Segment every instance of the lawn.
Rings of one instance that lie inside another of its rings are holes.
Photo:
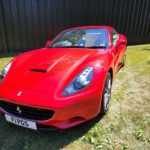
[[[125,67],[120,70],[113,83],[112,96],[110,107],[108,114],[102,117],[100,116],[86,123],[71,129],[63,131],[48,132],[40,131],[34,131],[26,129],[7,123],[4,118],[0,117],[0,150],[55,150],[59,149],[68,150],[90,150],[96,149],[109,150],[127,150],[125,149],[134,150],[150,150],[150,44],[145,45],[133,46],[128,46],[127,51],[127,61]],[[0,71],[11,58],[10,56],[4,56],[0,58]]]

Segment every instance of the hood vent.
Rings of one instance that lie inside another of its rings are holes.
[[[32,72],[37,72],[46,73],[47,71],[48,70],[41,69],[37,69],[31,68],[33,69],[28,69]]]

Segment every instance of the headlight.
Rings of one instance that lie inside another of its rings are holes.
[[[72,81],[65,89],[66,90],[64,90],[62,95],[65,96],[76,93],[77,92],[86,87],[91,83],[93,76],[93,67],[89,67],[91,66],[88,67],[84,70],[74,79]]]
[[[12,64],[12,62],[9,62],[2,71],[1,75],[0,76],[0,82],[4,79],[8,72]]]

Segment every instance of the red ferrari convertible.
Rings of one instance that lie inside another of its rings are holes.
[[[47,129],[51,130],[58,129],[64,129],[72,127],[87,121],[98,115],[99,113],[104,114],[108,111],[111,94],[111,90],[112,82],[118,70],[124,65],[126,57],[126,52],[127,40],[125,36],[117,33],[112,27],[106,26],[85,26],[83,27],[78,27],[69,29],[62,32],[51,41],[47,41],[45,48],[31,51],[19,55],[9,62],[3,70],[0,76],[0,114],[5,117],[6,121],[10,122],[17,125],[36,130],[39,129]]]

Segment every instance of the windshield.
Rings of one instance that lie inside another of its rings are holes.
[[[61,34],[55,39],[54,40],[48,47],[59,47],[61,48],[66,47],[70,47],[74,48],[78,47],[89,48],[106,48],[108,44],[108,41],[106,29],[80,29],[78,30],[69,30]]]

